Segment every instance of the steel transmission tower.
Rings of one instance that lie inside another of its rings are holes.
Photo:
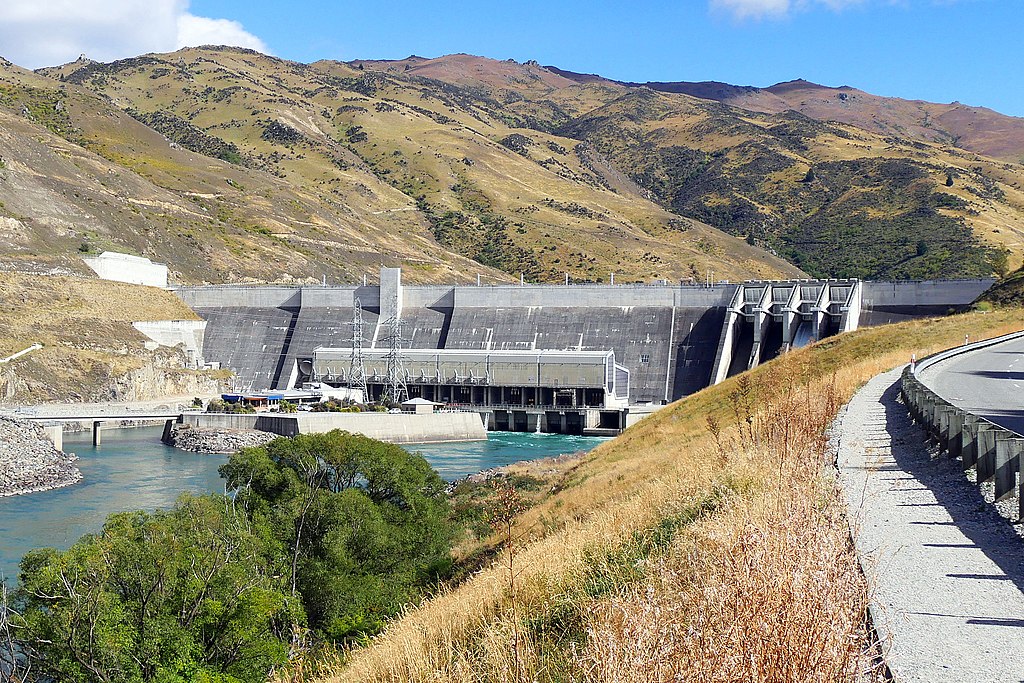
[[[359,298],[355,298],[353,306],[352,335],[352,347],[348,380],[349,389],[362,390],[363,402],[368,402],[369,398],[366,381],[365,365],[363,351],[363,321],[361,303]]]
[[[387,375],[385,391],[383,401],[399,404],[408,398],[408,391],[405,378],[406,374],[402,349],[402,322],[398,314],[397,292],[390,308],[396,312],[394,316],[387,319],[384,324],[387,334],[388,353],[386,357],[387,365]]]

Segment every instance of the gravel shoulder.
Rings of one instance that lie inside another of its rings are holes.
[[[870,585],[873,617],[890,671],[897,682],[983,682],[1024,681],[1024,539],[964,475],[959,461],[940,456],[925,446],[923,432],[911,422],[897,396],[901,368],[874,377],[849,403],[841,425],[837,461],[856,546]]]

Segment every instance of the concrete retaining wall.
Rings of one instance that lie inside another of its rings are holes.
[[[197,413],[184,415],[182,421],[193,426],[235,429],[254,429],[287,436],[299,434],[322,433],[338,429],[393,443],[424,443],[486,440],[486,433],[480,415],[474,412],[447,412],[421,415],[409,413],[319,413],[275,414],[235,414]]]
[[[196,363],[202,358],[202,352],[207,321],[203,320],[172,320],[170,321],[140,321],[132,323],[135,328],[150,339],[162,346],[171,347],[181,346],[185,351],[191,362]]]
[[[83,259],[87,266],[91,269],[101,278],[107,280],[165,288],[168,284],[168,267],[163,264],[153,263],[147,258],[114,252],[103,252],[100,256]]]

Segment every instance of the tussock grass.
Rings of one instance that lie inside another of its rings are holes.
[[[512,559],[513,582],[507,564],[496,563],[407,613],[365,647],[350,653],[324,681],[720,681],[852,681],[864,667],[866,588],[850,544],[848,528],[826,456],[826,430],[840,406],[869,378],[910,358],[962,343],[966,333],[976,340],[1024,327],[1023,313],[1018,309],[987,314],[971,314],[865,330],[823,341],[669,406],[598,449],[567,475],[563,489],[521,515],[510,533],[517,547]]]

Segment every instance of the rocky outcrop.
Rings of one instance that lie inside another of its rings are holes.
[[[81,473],[73,463],[77,458],[56,448],[39,426],[23,420],[0,416],[0,497],[53,489],[73,484],[82,479]]]
[[[279,436],[272,433],[253,430],[196,427],[185,424],[173,425],[167,440],[167,444],[187,451],[205,453],[235,453],[245,448],[262,446]]]
[[[128,402],[148,400],[164,396],[193,395],[205,396],[219,393],[223,389],[222,382],[214,375],[205,372],[188,370],[180,367],[182,360],[180,353],[167,353],[167,349],[154,354],[154,359],[142,367],[118,376],[112,376],[104,387],[98,389],[96,401]]]

